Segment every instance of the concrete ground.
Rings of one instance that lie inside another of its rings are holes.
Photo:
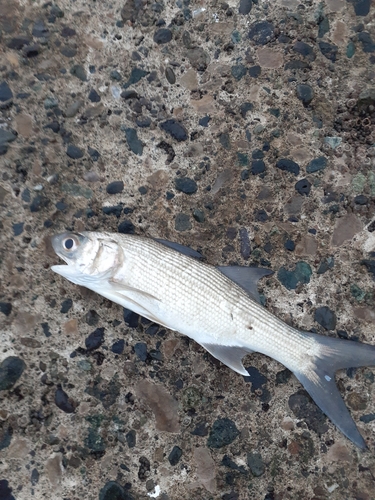
[[[260,265],[276,272],[259,283],[267,309],[297,328],[374,344],[375,203],[375,4],[369,0],[296,0],[162,1],[133,0],[33,2],[25,0],[0,0],[0,284],[0,500],[51,499],[192,499],[324,499],[369,500],[375,498],[375,409],[374,368],[350,369],[337,373],[337,384],[369,448],[365,452],[356,447],[322,414],[293,375],[280,364],[257,353],[245,359],[250,377],[245,379],[214,359],[195,342],[159,327],[54,274],[49,267],[59,262],[50,245],[50,236],[65,230],[110,230],[170,239],[200,250],[211,265]]]

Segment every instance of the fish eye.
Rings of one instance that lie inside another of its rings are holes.
[[[75,250],[77,247],[76,241],[72,237],[68,237],[62,242],[64,250],[71,251]]]

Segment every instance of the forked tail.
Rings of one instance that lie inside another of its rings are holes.
[[[352,441],[362,449],[366,448],[366,443],[357,428],[339,392],[335,382],[335,372],[340,369],[344,368],[366,366],[375,366],[375,346],[357,342],[326,337],[311,333],[301,332],[312,339],[320,345],[320,353],[303,372],[294,371],[294,374],[303,385],[315,402],[337,427]]]

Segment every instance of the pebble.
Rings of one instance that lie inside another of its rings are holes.
[[[249,102],[244,102],[246,103],[241,104],[240,108],[240,112],[241,116],[245,119],[248,112],[253,110],[254,106],[253,104]]]
[[[249,14],[252,8],[253,1],[251,0],[240,0],[239,11],[240,14],[245,15]]]
[[[133,498],[120,484],[115,481],[108,481],[105,485],[99,492],[99,500],[133,500]]]
[[[66,314],[72,307],[73,303],[72,299],[68,298],[69,299],[65,299],[61,304],[61,307],[60,312],[64,314]]]
[[[84,156],[84,152],[78,147],[72,144],[69,144],[67,148],[66,153],[70,158],[75,159],[79,159],[83,157]]]
[[[170,29],[166,28],[159,28],[155,33],[153,39],[155,43],[160,44],[164,44],[170,42],[172,38],[172,33]]]
[[[18,236],[23,233],[24,228],[24,224],[23,222],[21,223],[13,223],[12,226],[14,236]],[[0,312],[1,310],[1,305],[0,307]]]
[[[262,174],[266,171],[266,167],[264,161],[262,160],[254,160],[251,165],[251,174],[255,175]]]
[[[11,314],[12,308],[12,304],[9,302],[0,302],[0,312],[6,316],[8,316]]]
[[[294,271],[290,271],[283,267],[280,268],[277,274],[277,277],[284,287],[285,286],[288,290],[295,289],[299,283],[306,284],[310,282],[310,278],[312,273],[312,270],[309,264],[302,261],[297,263]]]
[[[110,183],[109,183],[106,188],[106,192],[109,194],[118,194],[122,192],[124,188],[124,184],[123,181],[114,181]]]
[[[134,448],[136,445],[136,434],[135,430],[130,430],[125,436],[126,441],[129,448]]]
[[[295,184],[295,188],[298,193],[302,195],[308,196],[310,192],[311,188],[311,183],[305,178],[306,179],[302,179]]]
[[[112,344],[111,349],[113,353],[118,354],[122,354],[124,350],[125,344],[125,343],[124,339],[120,339],[118,340]]]
[[[295,247],[295,243],[291,240],[289,239],[285,241],[284,246],[288,251],[294,251]]]
[[[197,191],[197,184],[193,179],[186,177],[180,177],[175,179],[175,186],[178,191],[191,195]]]
[[[209,435],[207,442],[207,446],[211,448],[220,448],[229,444],[233,442],[237,438],[240,433],[236,426],[234,422],[228,418],[219,418],[214,422]]]
[[[185,129],[177,120],[173,119],[170,119],[163,122],[159,125],[161,129],[166,132],[179,142],[187,140],[188,137]]]
[[[326,258],[320,263],[320,265],[317,271],[317,274],[323,274],[329,270],[329,269],[333,268],[334,264],[334,258],[335,257],[331,256]]]
[[[100,96],[95,89],[91,89],[89,93],[88,98],[91,102],[99,102],[101,101],[101,97]]]
[[[308,173],[312,173],[325,169],[327,165],[327,160],[324,156],[320,156],[320,157],[314,159],[310,161],[306,168],[306,172]]]
[[[341,246],[345,241],[350,240],[359,232],[363,229],[362,220],[352,213],[346,215],[337,219],[333,232],[332,237],[332,246]]]
[[[104,328],[97,328],[96,330],[89,334],[89,335],[85,340],[85,344],[87,351],[91,351],[99,348],[104,342]]]
[[[367,204],[369,200],[368,199],[365,195],[359,195],[354,198],[354,203],[360,205],[365,205]]]
[[[229,134],[225,132],[219,135],[219,141],[221,145],[222,145],[224,149],[229,150],[231,149],[231,143]]]
[[[306,43],[301,41],[296,41],[293,47],[293,50],[309,60],[310,61],[314,61],[316,57],[314,53],[313,47],[312,47]]]
[[[11,49],[18,50],[20,50],[25,46],[30,44],[30,40],[28,37],[24,36],[18,36],[13,38],[7,43],[7,47]]]
[[[241,64],[236,65],[232,66],[231,71],[232,76],[238,81],[242,79],[241,78],[245,76],[247,72],[247,68],[243,65]]]
[[[314,92],[311,86],[307,84],[299,84],[296,89],[297,97],[297,98],[303,102],[304,106],[307,106],[313,100],[314,96]]]
[[[319,47],[321,52],[323,56],[330,60],[330,61],[335,62],[337,57],[338,48],[336,45],[321,41],[319,43]]]
[[[97,150],[88,146],[88,152],[91,158],[94,162],[98,161],[101,155],[100,154]],[[100,180],[99,178],[95,178],[95,181]],[[93,182],[92,180],[91,182]],[[90,180],[89,181],[90,183]]]
[[[196,47],[194,48],[189,48],[187,52],[187,56],[189,60],[189,61],[193,68],[199,71],[205,71],[210,61],[210,58],[207,52],[201,47]]]
[[[125,89],[134,84],[137,83],[143,78],[149,74],[149,72],[136,67],[132,69],[132,70],[128,80],[123,86],[124,90]]]
[[[320,435],[328,431],[327,418],[317,405],[302,391],[291,395],[289,398],[288,403],[290,408],[296,417],[306,422],[308,428],[314,431]]]
[[[249,76],[253,78],[258,78],[261,74],[261,66],[257,65],[253,66],[248,69]]]
[[[137,356],[141,361],[145,362],[147,358],[147,344],[143,343],[144,342],[139,342],[134,345],[134,351]]]
[[[172,68],[168,66],[165,71],[165,75],[167,80],[171,85],[175,84],[176,80],[176,77],[174,72]]]
[[[194,209],[193,212],[193,217],[198,223],[202,223],[205,222],[205,215],[203,211],[203,210],[198,209]]]
[[[240,242],[240,252],[242,257],[246,260],[250,259],[251,251],[251,246],[248,232],[246,228],[241,228],[239,232]]]
[[[13,98],[13,93],[8,84],[6,81],[2,81],[0,84],[0,101],[3,102],[8,101],[8,100]]]
[[[342,142],[342,137],[328,136],[327,135],[324,139],[325,144],[328,144],[333,150],[337,148]]]
[[[26,365],[22,359],[14,356],[9,356],[2,361],[0,365],[0,391],[5,390],[12,388],[21,376],[23,372],[26,367]]]
[[[182,213],[178,213],[175,219],[175,227],[176,231],[179,231],[184,232],[182,231],[190,230],[192,227],[189,215]]]
[[[32,44],[30,45],[26,45],[23,50],[23,53],[25,57],[30,58],[36,57],[38,56],[40,52],[40,48],[39,44]]]
[[[358,16],[365,16],[369,13],[371,5],[371,0],[348,0],[353,4],[355,13]]]
[[[76,77],[82,81],[85,82],[87,81],[87,77],[86,72],[83,66],[78,64],[75,64],[70,70],[71,75],[75,76]]]
[[[268,216],[266,211],[263,209],[259,209],[254,212],[254,219],[259,222],[264,222],[268,220]]]
[[[73,413],[75,410],[74,406],[71,403],[68,396],[65,392],[61,387],[61,385],[59,385],[55,392],[54,403],[55,401],[56,406],[66,413]]]
[[[183,453],[181,448],[175,445],[172,449],[168,457],[168,460],[172,466],[175,466],[179,462],[181,458]]]
[[[254,22],[251,27],[248,35],[250,39],[254,41],[258,45],[265,45],[273,39],[274,35],[274,25],[271,23],[266,21]]]
[[[370,53],[375,52],[375,43],[372,39],[371,35],[367,32],[362,32],[358,33],[358,39],[361,43],[363,52],[368,53]]]
[[[1,479],[0,482],[0,498],[3,500],[16,500],[14,496],[12,494],[12,488],[11,488],[8,486],[9,484],[7,480],[3,479]]]
[[[65,116],[69,118],[71,118],[75,116],[84,103],[84,101],[80,100],[76,100],[78,101],[75,101],[66,109]]]
[[[133,153],[139,156],[142,156],[143,152],[143,145],[142,141],[138,138],[137,134],[137,130],[133,128],[125,128],[124,130],[127,142],[130,149]]]
[[[337,322],[335,313],[326,306],[323,306],[316,309],[314,315],[314,320],[327,330],[334,330],[336,327],[336,322]]]
[[[134,234],[135,232],[135,227],[133,223],[129,220],[125,220],[121,222],[118,227],[118,232],[124,234]]]
[[[283,158],[283,159],[278,160],[276,164],[276,167],[280,169],[280,170],[287,171],[297,176],[300,172],[300,168],[298,164],[292,160]]]
[[[259,477],[263,475],[265,471],[265,465],[259,452],[251,452],[247,454],[247,465],[248,465],[251,472],[255,477]]]

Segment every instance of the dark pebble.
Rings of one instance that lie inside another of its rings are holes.
[[[124,132],[125,132],[126,139],[129,147],[132,152],[137,155],[142,156],[143,152],[143,145],[142,141],[138,138],[136,129],[132,128],[125,128]]]
[[[73,28],[66,26],[61,30],[61,36],[64,38],[68,38],[76,35],[76,31]]]
[[[248,70],[249,76],[253,78],[258,78],[261,74],[261,67],[258,65],[257,65],[250,67]]]
[[[194,430],[190,433],[193,435],[196,435],[202,437],[203,437],[207,436],[208,432],[207,423],[205,422],[202,422],[198,423]]]
[[[23,233],[24,228],[24,224],[23,222],[21,223],[13,223],[12,227],[14,236],[18,236]],[[0,309],[1,311],[1,307]]]
[[[134,344],[134,351],[136,355],[141,361],[145,362],[147,358],[147,344],[142,342],[141,342]]]
[[[34,486],[39,482],[39,478],[40,476],[38,470],[35,468],[34,468],[31,473],[30,481],[31,481],[32,486]]]
[[[120,73],[116,70],[112,70],[110,73],[110,78],[115,81],[121,81],[122,77]]]
[[[100,96],[95,89],[91,89],[89,93],[88,97],[91,102],[99,102],[101,101],[101,97]]]
[[[295,247],[295,243],[291,240],[289,239],[285,241],[284,246],[288,251],[294,251]]]
[[[51,336],[52,334],[50,330],[49,325],[47,322],[45,322],[41,323],[42,328],[43,332],[43,333],[47,338]]]
[[[0,129],[0,146],[7,145],[7,143],[13,142],[17,137],[16,133],[14,133],[8,130]]]
[[[305,106],[307,106],[312,100],[314,96],[314,92],[311,86],[307,84],[299,84],[296,89],[297,97],[298,99],[302,101]]]
[[[137,126],[141,128],[145,128],[150,126],[152,122],[151,118],[146,116],[137,116],[136,121]]]
[[[257,150],[252,151],[252,158],[255,159],[263,159],[264,157],[265,156],[263,151],[259,149],[255,149]]]
[[[138,325],[140,316],[132,311],[125,308],[123,308],[123,315],[125,324],[131,328],[136,328]]]
[[[323,274],[329,270],[329,269],[333,268],[334,264],[334,257],[332,256],[329,257],[324,259],[321,263],[317,271],[317,274]]]
[[[240,0],[239,11],[240,14],[245,15],[249,14],[252,8],[252,0]]]
[[[90,334],[85,340],[85,345],[87,350],[90,351],[97,349],[104,343],[104,328],[98,328]]]
[[[314,315],[314,320],[321,325],[324,329],[329,330],[334,330],[336,327],[336,322],[337,322],[335,313],[326,306],[324,306],[316,309]]]
[[[311,188],[311,183],[305,178],[306,179],[302,179],[295,184],[295,188],[296,190],[299,194],[308,196],[310,192]]]
[[[115,481],[108,481],[105,485],[99,492],[99,500],[133,500],[133,496],[130,495],[120,484]]]
[[[138,190],[141,195],[143,195],[147,194],[148,190],[149,189],[145,186],[140,186],[138,189]]]
[[[172,31],[166,28],[160,28],[160,29],[156,31],[153,38],[154,42],[158,44],[162,44],[170,42],[172,38]]]
[[[196,192],[197,190],[197,183],[192,179],[186,177],[182,177],[180,178],[176,178],[175,181],[175,186],[177,190],[182,192],[186,194],[192,194]]]
[[[300,171],[300,168],[298,164],[292,160],[288,159],[281,159],[277,161],[276,166],[276,167],[280,169],[280,170],[287,171],[295,175],[298,175]]]
[[[48,28],[46,26],[42,20],[37,20],[34,24],[32,31],[32,36],[38,38],[43,38],[48,36],[49,32]]]
[[[174,119],[170,119],[163,122],[159,125],[161,129],[169,134],[175,139],[179,142],[187,140],[188,137],[185,129],[179,122]]]
[[[173,85],[176,81],[176,77],[174,72],[172,68],[168,66],[165,71],[165,75],[168,82]]]
[[[224,149],[229,150],[231,149],[231,145],[230,138],[229,134],[226,132],[221,134],[220,133],[219,140],[220,144],[222,145]]]
[[[361,205],[365,205],[367,204],[369,200],[368,199],[365,195],[359,195],[354,198],[354,199],[355,204]]]
[[[315,59],[315,55],[312,47],[306,43],[301,41],[296,41],[293,47],[293,50],[298,53],[305,57],[310,61],[314,61]]]
[[[69,144],[67,148],[66,154],[71,158],[74,159],[79,159],[83,157],[84,155],[84,153],[81,149],[76,146],[72,144]]]
[[[245,382],[251,382],[251,392],[254,393],[258,390],[263,388],[263,387],[267,382],[267,378],[256,368],[251,366],[251,367],[246,368],[247,371],[249,375],[244,377]]]
[[[150,462],[146,457],[142,456],[139,459],[140,467],[139,465],[138,476],[141,481],[146,480],[149,474],[150,468]]]
[[[110,183],[109,183],[106,188],[106,192],[109,194],[118,194],[122,192],[124,188],[124,184],[123,181],[114,181]]]
[[[361,43],[363,52],[368,53],[370,53],[375,52],[375,43],[372,38],[370,34],[367,32],[362,32],[358,33],[358,39]]]
[[[126,441],[129,448],[134,448],[136,445],[136,434],[135,430],[130,430],[125,436]]]
[[[290,290],[295,289],[299,283],[305,284],[309,283],[312,272],[310,265],[302,261],[297,263],[294,271],[290,271],[283,267],[280,268],[277,274],[277,279],[281,282],[283,286]]]
[[[261,21],[253,24],[250,29],[248,37],[258,45],[265,45],[273,39],[274,33],[274,25],[266,21]]]
[[[14,356],[10,356],[5,358],[0,365],[0,390],[7,390],[13,387],[18,380],[21,376],[26,366],[23,360]]]
[[[306,168],[306,172],[308,173],[312,173],[325,169],[327,165],[327,159],[322,156],[317,158],[310,161]]]
[[[263,475],[265,471],[265,464],[264,464],[261,456],[260,453],[256,452],[251,452],[247,454],[247,464],[249,467],[251,472],[255,477],[259,477]]]
[[[192,227],[189,215],[182,213],[178,213],[175,219],[175,229],[182,232],[188,230],[190,230]]]
[[[248,112],[253,110],[254,106],[252,103],[248,102],[244,102],[240,107],[240,113],[243,118],[246,118],[246,116]]]
[[[33,199],[31,203],[29,208],[32,213],[37,212],[44,208],[48,206],[50,202],[50,200],[44,196],[37,194]]]
[[[254,216],[255,220],[260,222],[264,222],[268,220],[268,216],[265,210],[263,209],[259,209],[254,212]]]
[[[111,349],[113,353],[118,354],[122,354],[124,350],[125,344],[125,343],[124,339],[119,339],[119,340],[113,343]]]
[[[319,47],[321,52],[323,56],[330,60],[330,61],[335,62],[336,60],[338,49],[336,45],[321,41],[319,43]]]
[[[72,307],[73,303],[72,299],[68,298],[63,301],[61,305],[60,313],[62,313],[66,314]]]
[[[218,418],[214,423],[212,427],[207,441],[207,445],[212,448],[220,448],[229,444],[233,442],[240,433],[233,421],[227,418]]]
[[[198,209],[194,209],[193,212],[193,218],[199,223],[203,223],[205,220],[205,215],[203,211],[203,210]]]
[[[168,457],[168,459],[171,465],[174,466],[178,463],[183,453],[182,452],[181,448],[175,445],[171,451]]]
[[[30,58],[36,57],[38,56],[40,52],[40,48],[39,44],[33,44],[31,45],[26,45],[23,50],[23,53],[25,57]]]
[[[251,247],[250,240],[248,232],[246,228],[241,228],[239,232],[240,242],[240,252],[242,257],[247,261],[250,257],[251,251]]]
[[[149,72],[145,70],[143,70],[139,68],[133,68],[130,75],[128,80],[123,86],[125,89],[134,84],[137,83],[143,78],[149,74]]]
[[[241,64],[236,65],[232,66],[231,71],[232,76],[238,81],[242,79],[241,78],[245,76],[247,72],[247,70],[245,66]]]
[[[102,208],[102,212],[106,215],[114,215],[118,218],[120,217],[123,211],[123,205],[120,204],[120,205],[104,207]]]
[[[346,0],[353,4],[356,16],[365,16],[369,13],[371,4],[371,0]]]
[[[124,234],[134,234],[135,232],[135,227],[133,223],[129,220],[125,220],[121,222],[118,227],[118,232]]]
[[[55,119],[54,121],[44,126],[45,129],[51,129],[54,133],[58,133],[60,130],[60,124]]]
[[[254,160],[251,165],[251,173],[254,175],[256,175],[264,173],[266,171],[266,167],[264,161],[262,160]]]
[[[373,413],[369,414],[363,415],[360,417],[360,421],[364,422],[365,423],[369,423],[375,420],[375,414]]]
[[[285,369],[278,372],[277,372],[275,381],[276,385],[284,384],[288,383],[292,375],[292,372],[290,371],[291,370]]]
[[[11,49],[18,50],[20,50],[25,46],[30,44],[30,39],[24,36],[18,36],[13,38],[7,43],[7,47]]]
[[[87,312],[85,316],[85,321],[88,325],[92,326],[96,326],[98,323],[100,317],[98,313],[94,310],[92,309]]]
[[[57,407],[61,409],[63,411],[67,413],[73,413],[75,410],[74,406],[71,403],[68,396],[63,389],[62,389],[60,385],[56,390],[55,393],[54,401]]]
[[[6,316],[8,316],[11,314],[12,308],[12,304],[9,302],[0,302],[0,312]]]
[[[304,391],[303,391],[290,395],[288,402],[290,408],[296,417],[305,421],[309,429],[313,430],[320,435],[328,431],[328,427],[326,421],[327,419],[323,412],[320,409],[309,397]]]
[[[91,158],[94,162],[98,161],[99,157],[101,156],[99,152],[95,149],[88,146],[88,152]]]
[[[221,465],[237,471],[245,475],[248,473],[243,465],[239,466],[227,455],[224,455],[223,460],[222,458]]]
[[[7,480],[3,479],[1,479],[0,482],[0,496],[1,500],[15,500],[15,497],[11,494],[12,490],[8,485],[9,484]]]
[[[6,81],[2,81],[0,84],[0,101],[3,102],[7,101],[12,98],[13,98],[13,93],[8,84]]]
[[[82,81],[85,82],[87,81],[87,77],[86,72],[83,66],[78,64],[76,65],[75,65],[70,69],[70,73],[74,76],[75,76]]]

